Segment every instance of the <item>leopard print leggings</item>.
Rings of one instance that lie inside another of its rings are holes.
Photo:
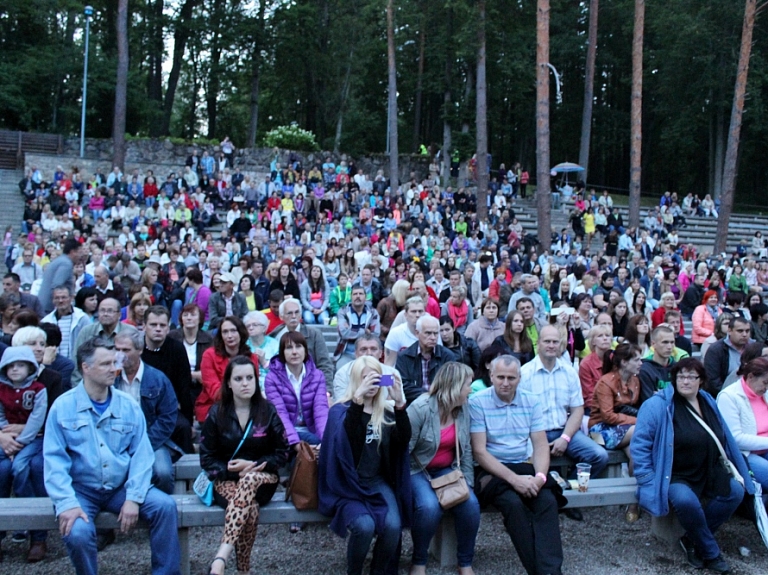
[[[280,480],[277,475],[261,472],[250,472],[238,481],[214,481],[214,488],[219,495],[227,500],[228,504],[226,508],[224,530],[222,543],[234,545],[235,549],[237,570],[243,572],[249,572],[251,552],[256,537],[259,517],[259,505],[256,501],[256,492],[262,485],[276,483]]]

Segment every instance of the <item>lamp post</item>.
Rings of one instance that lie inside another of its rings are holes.
[[[84,62],[83,93],[82,98],[81,120],[80,141],[80,157],[84,158],[85,142],[86,105],[87,99],[87,82],[88,66],[89,44],[89,38],[90,22],[93,11],[93,7],[89,5],[84,8],[86,19],[85,45]]]

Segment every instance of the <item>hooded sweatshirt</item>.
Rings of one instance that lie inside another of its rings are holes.
[[[0,361],[0,428],[13,424],[24,424],[24,429],[15,439],[21,444],[26,445],[33,441],[43,427],[47,412],[47,391],[44,384],[36,380],[38,365],[31,348],[25,346],[7,348]],[[30,375],[19,385],[14,385],[8,378],[6,374],[8,365],[18,361],[29,362],[31,369]]]

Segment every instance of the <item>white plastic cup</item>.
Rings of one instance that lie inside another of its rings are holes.
[[[587,492],[588,488],[589,481],[591,473],[591,465],[586,463],[580,463],[576,464],[577,472],[578,492]]]

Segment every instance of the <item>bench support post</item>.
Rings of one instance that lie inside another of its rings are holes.
[[[189,528],[183,527],[178,527],[178,536],[181,554],[181,562],[180,567],[181,575],[190,575],[190,557],[189,534]]]
[[[677,541],[685,532],[671,508],[669,514],[661,517],[652,517],[651,530],[654,537],[663,542],[674,545]]]
[[[457,541],[455,531],[455,523],[452,513],[444,513],[437,531],[431,542],[429,551],[431,555],[439,561],[441,567],[453,567],[457,565],[457,559],[456,555],[457,549]]]

